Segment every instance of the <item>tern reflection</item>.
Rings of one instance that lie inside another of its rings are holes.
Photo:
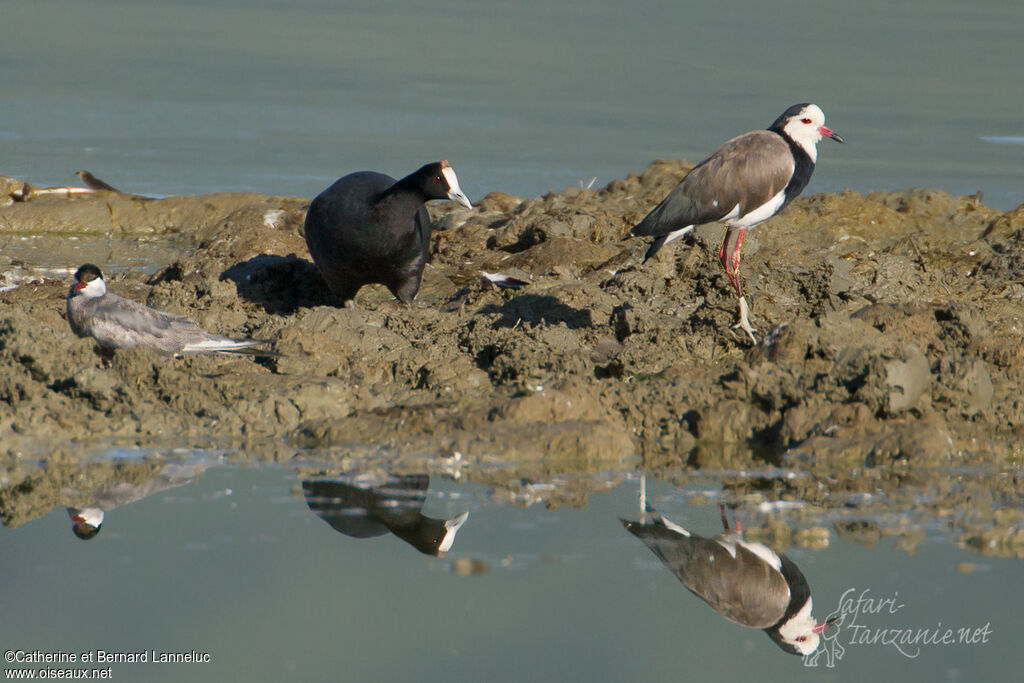
[[[93,488],[87,495],[88,503],[79,507],[65,507],[71,520],[73,534],[81,540],[90,540],[99,534],[107,512],[119,507],[138,501],[159,492],[193,483],[201,472],[210,466],[206,464],[187,465],[167,464],[149,480],[139,483],[128,481],[105,483]],[[68,488],[62,491],[62,495],[73,497],[78,493],[72,489]]]
[[[468,511],[449,519],[435,519],[421,514],[429,484],[429,475],[357,475],[342,474],[309,478],[301,483],[308,507],[338,532],[354,538],[371,538],[391,533],[425,554],[439,557],[451,549],[458,531],[468,517]]]
[[[828,622],[817,623],[813,618],[811,592],[805,577],[791,560],[760,543],[745,541],[739,521],[734,531],[730,529],[724,507],[720,507],[724,532],[712,538],[700,536],[663,517],[645,503],[640,521],[620,520],[628,531],[641,540],[687,588],[722,616],[742,626],[762,629],[784,652],[805,656],[816,649]]]

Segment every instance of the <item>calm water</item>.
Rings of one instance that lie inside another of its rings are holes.
[[[64,507],[14,529],[0,529],[6,579],[0,588],[5,615],[0,626],[1,649],[53,652],[197,652],[211,655],[208,664],[110,663],[114,680],[491,681],[756,680],[895,680],[916,681],[1017,680],[1020,670],[1019,561],[974,555],[950,544],[940,529],[930,529],[914,554],[895,549],[886,537],[873,548],[832,539],[825,549],[790,548],[788,554],[810,581],[819,619],[840,607],[844,594],[894,602],[878,615],[861,610],[856,634],[989,627],[988,642],[905,649],[854,641],[855,630],[840,630],[835,637],[845,651],[831,668],[823,656],[813,668],[776,648],[764,634],[728,623],[688,592],[642,543],[625,531],[618,518],[636,518],[638,481],[626,480],[582,509],[548,509],[438,476],[422,477],[425,516],[442,520],[469,513],[448,555],[440,559],[417,551],[406,532],[369,525],[353,505],[327,510],[329,501],[348,501],[336,475],[318,478],[337,487],[314,489],[310,476],[289,468],[239,469],[200,465],[194,483],[166,489],[108,511],[100,535],[86,543],[73,537]],[[714,504],[695,505],[695,496],[714,497],[720,486],[709,478],[680,489],[649,481],[647,498],[672,520],[702,533],[717,533],[720,525]],[[310,510],[314,506],[346,531],[341,534]],[[738,509],[747,524],[760,518],[754,507]],[[453,568],[473,561],[477,572],[462,576]],[[966,561],[975,571],[957,572]],[[363,498],[362,511],[375,508]]]
[[[70,184],[81,167],[128,191],[160,195],[236,189],[312,197],[341,173],[371,168],[400,175],[439,157],[452,159],[471,198],[499,189],[527,197],[597,178],[598,185],[641,169],[654,158],[673,156],[698,160],[731,136],[767,125],[792,102],[815,101],[849,144],[824,144],[810,191],[895,189],[921,185],[963,194],[984,190],[986,203],[1006,210],[1024,201],[1024,90],[1021,86],[1024,5],[1018,0],[902,2],[815,0],[715,3],[644,0],[634,2],[525,0],[518,2],[275,0],[37,0],[4,3],[0,32],[0,172],[44,185]]]

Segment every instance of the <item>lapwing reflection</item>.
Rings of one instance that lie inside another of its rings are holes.
[[[467,519],[468,511],[449,519],[435,519],[422,514],[430,478],[427,474],[378,476],[340,474],[306,479],[301,483],[308,508],[339,532],[354,538],[371,538],[391,533],[425,554],[439,557],[451,549],[457,532]]]
[[[810,588],[804,576],[791,560],[760,543],[745,541],[738,519],[734,531],[730,528],[724,507],[720,506],[724,532],[711,538],[700,536],[661,516],[646,502],[643,489],[641,495],[642,515],[639,521],[620,520],[628,531],[644,542],[685,587],[708,604],[715,612],[739,625],[761,629],[785,652],[805,656],[815,650],[829,622],[816,622],[812,616],[812,601]]]

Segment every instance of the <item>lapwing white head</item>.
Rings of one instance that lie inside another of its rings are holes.
[[[815,651],[818,647],[821,635],[828,627],[830,622],[817,622],[812,615],[813,601],[809,596],[806,602],[800,610],[783,623],[769,635],[782,649],[792,654],[807,655]]]
[[[824,125],[825,119],[824,113],[816,104],[805,103],[792,106],[783,113],[769,129],[783,134],[799,145],[815,163],[817,158],[817,144],[823,137],[831,139],[841,143],[845,142],[843,138]]]

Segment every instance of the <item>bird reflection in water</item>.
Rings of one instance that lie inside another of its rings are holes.
[[[816,622],[812,616],[812,601],[810,588],[804,576],[791,560],[760,543],[745,540],[738,519],[734,531],[730,528],[724,507],[720,506],[724,532],[711,538],[700,536],[661,516],[645,501],[645,494],[641,493],[642,516],[638,521],[620,520],[628,531],[641,540],[687,588],[722,616],[739,625],[761,629],[785,652],[798,655],[809,655],[818,647],[820,637],[831,622]]]
[[[102,484],[87,493],[88,504],[73,507],[68,505],[66,509],[72,524],[72,532],[78,539],[91,540],[99,534],[107,512],[119,507],[138,501],[159,492],[193,483],[202,471],[209,467],[208,462],[190,465],[172,464],[166,465],[152,478],[141,483],[130,481],[115,482]],[[80,493],[72,489],[64,489],[62,495],[68,497],[81,497]]]
[[[467,519],[468,511],[449,519],[435,519],[421,514],[429,484],[429,474],[383,476],[339,474],[306,479],[301,484],[308,507],[338,532],[354,538],[371,538],[391,533],[425,554],[440,557],[451,549],[457,532]]]

